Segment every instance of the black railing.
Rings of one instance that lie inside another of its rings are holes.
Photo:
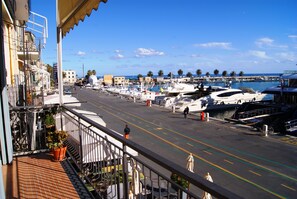
[[[229,191],[178,165],[130,140],[125,139],[122,135],[101,125],[95,121],[64,106],[58,109],[57,107],[21,108],[11,110],[13,141],[15,155],[27,152],[31,153],[34,151],[46,148],[45,141],[46,131],[41,131],[39,135],[35,130],[35,138],[30,126],[33,122],[36,129],[40,128],[40,124],[37,123],[38,116],[44,116],[47,112],[60,111],[56,115],[56,128],[67,131],[69,136],[65,143],[67,146],[67,151],[69,158],[77,170],[78,174],[92,193],[96,196],[103,198],[201,198],[203,194],[208,193],[217,198],[241,198]],[[44,129],[44,125],[41,125],[41,129]],[[33,120],[29,121],[30,116]]]

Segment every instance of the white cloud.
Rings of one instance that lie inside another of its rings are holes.
[[[266,48],[264,47],[268,48],[267,47],[279,49],[279,48],[284,49],[289,47],[286,45],[277,45],[275,44],[273,39],[266,37],[263,38],[261,38],[255,41],[256,46],[260,48]]]
[[[196,47],[211,48],[217,48],[228,49],[232,49],[231,47],[231,43],[227,42],[208,42],[210,43],[195,44]]]
[[[287,37],[295,39],[297,38],[297,35],[290,35]]]
[[[201,57],[201,55],[197,54],[192,54],[191,56],[192,58]]]
[[[294,62],[292,61],[295,61],[297,59],[296,56],[297,55],[292,52],[281,52],[283,53],[278,53],[277,56],[282,59],[285,60]]]
[[[265,51],[257,51],[253,50],[255,51],[249,51],[249,55],[262,59],[270,59],[269,55],[268,57]]]
[[[86,55],[86,53],[81,51],[78,51],[77,54],[78,56],[82,56]]]
[[[115,53],[120,53],[122,51],[120,50],[115,50]]]
[[[255,42],[258,47],[271,46],[273,45],[274,40],[267,37],[263,38],[258,39],[256,42]]]
[[[153,56],[163,56],[164,54],[164,52],[154,50],[154,49],[139,48],[135,51],[136,53],[136,57],[140,57]]]
[[[111,58],[113,59],[123,59],[124,57],[124,55],[118,53],[117,55],[116,53],[116,55]]]

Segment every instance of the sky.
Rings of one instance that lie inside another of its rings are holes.
[[[178,70],[182,69],[184,74],[190,72],[195,75],[198,68],[204,74],[208,71],[211,75],[216,68],[220,74],[225,70],[229,73],[235,71],[237,75],[242,70],[245,74],[256,73],[281,73],[287,70],[297,70],[297,0],[291,0],[155,0],[108,0],[106,4],[100,3],[99,8],[66,35],[62,40],[63,56],[63,70],[75,70],[79,77],[86,75],[87,70],[96,70],[98,76],[109,74],[116,76],[141,74],[145,77],[150,70],[156,76],[159,70],[163,70],[165,76],[170,72],[176,75]],[[45,47],[42,51],[42,62],[51,65],[57,61],[55,0],[31,0],[31,11],[47,17],[48,23],[48,36]]]

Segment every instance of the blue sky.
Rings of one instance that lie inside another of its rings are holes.
[[[196,74],[196,69],[201,69],[203,74],[207,72],[212,73],[217,68],[221,73],[224,69],[229,73],[234,70],[237,74],[241,71],[245,73],[281,73],[285,70],[297,70],[297,0],[187,0],[183,1],[177,0],[109,0],[106,4],[101,3],[98,9],[72,30],[63,38],[63,69],[75,69],[80,77],[83,73],[83,64],[85,71],[95,69],[98,75],[110,74],[115,75],[145,75],[151,70],[156,76],[159,70],[163,70],[166,76],[170,71],[175,75],[180,68],[185,73],[189,72]],[[32,11],[47,17],[49,34],[46,46],[42,53],[42,59],[44,63],[53,64],[56,60],[56,35],[55,0],[31,0],[31,7]]]

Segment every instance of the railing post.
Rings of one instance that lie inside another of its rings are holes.
[[[64,130],[63,127],[63,115],[61,110],[60,112],[60,118],[61,128],[62,132]],[[62,108],[64,107],[59,107]],[[66,122],[65,123],[66,125]]]
[[[80,159],[79,166],[81,171],[83,175],[84,178],[83,165],[83,159],[82,144],[82,133],[81,120],[82,119],[78,118],[78,126],[79,132],[78,130],[79,134],[79,155]]]
[[[126,152],[127,152],[127,148],[125,147],[127,147],[123,142],[123,173],[124,171],[123,176],[123,190],[124,188],[123,193],[124,197],[122,198],[127,198],[127,199],[129,198],[128,183],[128,162]]]

